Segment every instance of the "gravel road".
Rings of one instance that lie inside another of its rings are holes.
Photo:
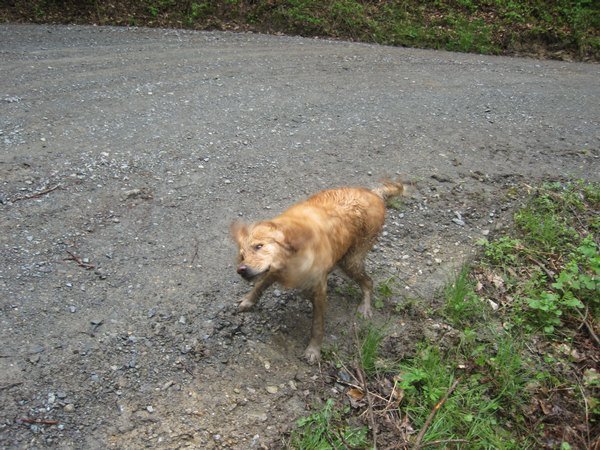
[[[174,30],[1,24],[0,31],[0,281],[0,440],[2,448],[275,448],[282,445],[286,431],[320,395],[333,395],[319,376],[319,368],[307,366],[301,358],[310,322],[310,305],[294,292],[272,289],[253,313],[235,314],[235,303],[248,287],[236,274],[228,226],[233,219],[254,220],[268,217],[319,189],[344,185],[375,185],[380,177],[399,175],[415,183],[412,195],[398,209],[390,209],[384,233],[368,260],[375,282],[393,284],[395,292],[376,313],[376,319],[391,326],[389,348],[401,356],[432,330],[431,319],[393,311],[408,297],[424,303],[437,301],[435,291],[476,248],[475,241],[506,226],[516,198],[543,180],[572,177],[599,180],[600,65],[461,54],[292,37]],[[325,348],[343,348],[351,344],[347,331],[359,299],[357,288],[337,274],[332,276]]]

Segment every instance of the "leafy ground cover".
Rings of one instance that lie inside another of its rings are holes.
[[[534,190],[514,216],[514,228],[505,234],[481,242],[481,255],[464,267],[441,294],[440,307],[427,313],[438,316],[448,338],[437,341],[423,339],[413,356],[399,360],[390,359],[384,349],[386,332],[366,323],[355,330],[355,351],[353,355],[329,354],[329,375],[346,394],[344,401],[329,399],[311,415],[300,420],[287,445],[300,449],[357,448],[455,448],[459,449],[596,448],[600,445],[600,404],[597,397],[600,392],[598,322],[600,307],[600,257],[598,247],[600,184],[579,182],[548,183]],[[393,288],[393,279],[379,287],[379,295],[388,295]],[[414,300],[407,299],[405,304],[398,304],[397,308],[414,307]]]
[[[420,47],[492,54],[524,54],[563,59],[600,60],[600,7],[593,0],[564,0],[552,1],[532,0],[520,2],[511,0],[431,0],[423,2],[413,0],[397,1],[333,0],[247,0],[205,1],[145,0],[141,1],[119,0],[114,2],[61,0],[14,0],[0,8],[0,20],[66,23],[92,23],[105,25],[154,26],[202,29],[243,30],[339,38],[390,45]]]

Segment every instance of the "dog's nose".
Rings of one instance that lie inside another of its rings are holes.
[[[248,273],[247,272],[248,269],[246,265],[240,265],[237,269],[237,273],[243,276],[244,276]]]

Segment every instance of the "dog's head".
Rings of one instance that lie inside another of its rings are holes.
[[[285,232],[274,222],[265,221],[249,225],[238,222],[233,222],[230,227],[231,235],[239,247],[237,272],[246,280],[251,280],[261,275],[282,270],[289,255],[294,249]]]

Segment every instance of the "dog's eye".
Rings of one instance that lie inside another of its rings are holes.
[[[263,244],[257,244],[255,245],[254,246],[254,250],[258,251],[259,250],[263,247]]]

